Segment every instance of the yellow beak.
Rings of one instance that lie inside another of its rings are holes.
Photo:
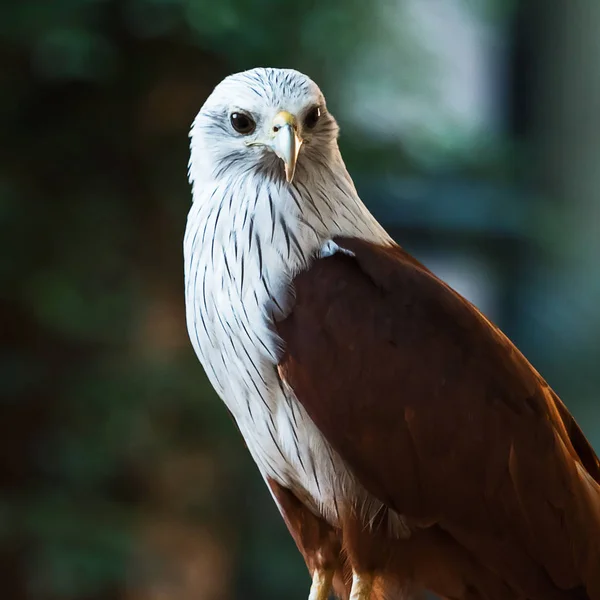
[[[271,147],[279,158],[283,159],[286,178],[288,184],[292,182],[295,172],[297,159],[302,143],[297,133],[297,125],[295,117],[287,111],[281,111],[275,117],[272,124],[273,138]]]

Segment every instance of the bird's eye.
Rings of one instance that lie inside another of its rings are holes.
[[[318,106],[311,109],[307,114],[304,120],[304,125],[306,128],[311,129],[315,127],[321,116],[321,110]]]
[[[253,132],[256,126],[255,122],[247,115],[239,112],[232,113],[230,118],[232,126],[239,134],[247,135]]]

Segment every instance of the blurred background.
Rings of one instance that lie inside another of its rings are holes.
[[[7,0],[0,5],[0,399],[0,568],[3,598],[10,600],[167,600],[307,599],[309,580],[305,567],[227,412],[209,386],[188,342],[184,320],[182,241],[191,196],[186,177],[189,125],[210,91],[226,74],[259,65],[295,67],[311,75],[321,86],[342,127],[341,148],[364,201],[402,244],[476,304],[503,328],[563,398],[596,448],[600,448],[600,192],[600,3],[563,0],[353,0]]]

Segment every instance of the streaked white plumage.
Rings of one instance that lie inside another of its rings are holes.
[[[333,451],[277,373],[277,364],[281,349],[271,327],[272,320],[285,314],[291,302],[290,285],[291,277],[310,262],[337,235],[352,236],[387,245],[391,240],[361,202],[341,157],[337,143],[338,128],[317,85],[301,73],[292,70],[256,69],[226,78],[212,93],[196,118],[191,131],[191,157],[188,171],[193,185],[193,204],[188,219],[184,245],[187,324],[193,346],[210,380],[233,415],[264,478],[269,477],[288,488],[331,523],[336,525],[339,503],[348,503],[361,512],[368,523],[382,507],[352,478],[339,456]],[[284,110],[297,118],[299,135],[303,140],[293,183],[286,182],[283,163],[265,144],[272,135],[272,124],[277,112]],[[233,112],[244,112],[256,121],[255,131],[243,136],[231,126],[230,117]],[[303,117],[317,105],[322,115],[314,129],[303,126]],[[389,524],[396,536],[403,533],[401,518],[393,516]]]

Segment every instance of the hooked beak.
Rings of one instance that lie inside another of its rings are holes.
[[[272,124],[273,138],[271,146],[277,156],[283,160],[286,178],[288,184],[292,182],[295,172],[297,159],[303,140],[298,137],[297,130],[297,125],[295,117],[287,111],[281,111],[275,117]]]

